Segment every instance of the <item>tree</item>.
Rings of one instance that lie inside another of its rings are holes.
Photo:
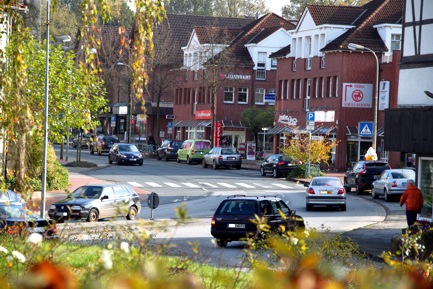
[[[258,144],[258,133],[262,131],[262,128],[269,127],[273,127],[274,115],[274,107],[269,107],[265,110],[260,109],[256,107],[252,107],[244,110],[241,114],[241,121],[249,130],[254,136],[255,143]]]
[[[268,12],[264,0],[214,0],[214,16],[233,17],[242,17],[249,16],[262,15]]]
[[[186,14],[202,15],[211,16],[213,15],[213,8],[212,10],[214,0],[171,0],[166,3],[166,9],[167,13]]]
[[[299,19],[304,11],[307,5],[312,4],[329,5],[338,6],[342,5],[347,6],[359,6],[365,4],[371,0],[291,0],[289,4],[282,6],[282,16],[289,19]]]

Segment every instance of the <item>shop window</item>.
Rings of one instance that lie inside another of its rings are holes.
[[[225,87],[224,90],[224,103],[234,103],[234,88],[232,87]]]

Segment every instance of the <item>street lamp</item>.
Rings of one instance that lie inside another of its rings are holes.
[[[366,50],[370,52],[374,55],[376,62],[376,78],[375,93],[374,114],[374,118],[373,139],[373,144],[372,142],[373,148],[377,150],[376,144],[377,142],[377,134],[378,114],[378,109],[379,89],[379,61],[377,56],[375,52],[371,49],[361,45],[352,43],[349,43],[347,47],[351,50]]]
[[[127,133],[127,142],[130,143],[131,143],[131,137],[132,119],[132,105],[131,88],[129,83],[128,88],[128,106]],[[131,66],[122,62],[116,62],[110,69],[110,70],[115,66],[124,66],[128,67],[133,73]]]
[[[263,132],[263,156],[264,158],[265,150],[266,134],[266,133],[269,129],[268,127],[264,127],[266,128],[262,128]]]

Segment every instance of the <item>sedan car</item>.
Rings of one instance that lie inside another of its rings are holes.
[[[108,155],[108,160],[109,164],[111,164],[115,161],[118,165],[123,164],[137,164],[140,166],[144,165],[143,164],[143,157],[142,152],[139,151],[137,147],[133,144],[115,143],[111,148]]]
[[[288,175],[291,171],[292,169],[296,167],[296,165],[292,157],[286,156],[282,154],[274,154],[270,156],[261,164],[260,168],[260,172],[261,176],[266,176],[267,173],[272,173],[273,177],[276,178],[283,175]]]
[[[53,239],[58,237],[56,223],[52,220],[42,218],[37,214],[23,208],[22,204],[13,204],[9,205],[2,203],[0,206],[0,230],[7,234],[18,234],[25,235],[33,233],[38,233],[42,235],[44,239]]]
[[[17,193],[10,190],[5,190],[7,191],[0,191],[0,205],[4,204],[7,205],[19,205],[23,207],[25,204],[25,200]]]
[[[93,154],[96,152],[100,155],[102,155],[102,153],[108,153],[113,145],[114,143],[118,143],[119,141],[118,137],[114,135],[99,135],[96,139],[89,144],[90,153]]]
[[[86,219],[89,222],[95,222],[101,219],[123,216],[130,220],[135,220],[141,209],[140,198],[136,191],[130,186],[125,184],[93,184],[79,187],[66,198],[60,201],[53,203],[49,208],[48,214],[50,218],[58,221]]]
[[[90,138],[92,137],[92,134],[78,134],[73,140],[73,148],[77,148],[81,140],[81,147],[88,147],[90,142]]]
[[[159,160],[163,159],[167,161],[171,159],[176,159],[178,150],[182,145],[183,141],[179,140],[175,140],[167,139],[168,140],[164,140],[160,147],[157,150],[157,159]]]
[[[211,234],[216,240],[218,247],[226,247],[228,242],[235,241],[243,241],[251,237],[258,237],[258,234],[262,233],[253,221],[257,217],[266,219],[271,231],[278,232],[283,225],[286,230],[305,230],[305,224],[303,218],[295,213],[297,212],[290,209],[286,203],[278,197],[270,196],[255,196],[236,195],[228,197],[222,201],[215,212],[211,221]]]
[[[314,177],[311,182],[304,185],[307,187],[306,196],[306,210],[310,212],[314,205],[330,206],[336,206],[340,207],[341,211],[346,211],[346,193],[343,185],[341,181],[338,177]]]
[[[237,169],[241,169],[242,159],[241,155],[235,148],[225,147],[213,147],[208,153],[204,155],[202,163],[203,168],[205,168],[209,165],[212,165],[213,169],[216,169],[220,167],[224,167],[226,168],[233,167]]]
[[[372,187],[372,191],[371,193],[373,198],[378,198],[383,194],[385,201],[390,201],[392,197],[400,197],[406,189],[407,181],[410,179],[415,180],[415,171],[411,169],[390,169],[382,172],[380,176],[377,180],[373,182]]]

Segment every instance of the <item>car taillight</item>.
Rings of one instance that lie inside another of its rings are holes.
[[[211,222],[211,227],[214,227],[216,224],[216,218],[217,217],[213,216]]]
[[[392,187],[398,187],[397,183],[398,182],[394,181],[393,180]]]
[[[194,155],[194,150],[191,150],[191,155]]]
[[[218,156],[218,160],[222,160],[223,159],[222,156]]]
[[[276,164],[281,166],[286,164],[285,163],[284,161],[283,161],[281,161]]]
[[[338,191],[338,195],[343,195],[345,192],[344,188],[340,188]]]
[[[364,164],[363,171],[360,172],[359,175],[362,175],[366,173],[366,167]]]
[[[100,143],[103,145],[106,143],[103,141]]]
[[[313,188],[309,188],[308,191],[309,194],[315,194],[315,192]]]

